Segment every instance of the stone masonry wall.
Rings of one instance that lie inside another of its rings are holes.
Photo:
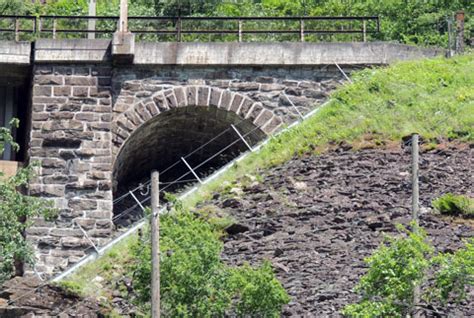
[[[105,66],[35,66],[33,82],[32,115],[29,156],[31,162],[38,162],[37,177],[31,183],[29,187],[30,194],[51,199],[60,214],[55,222],[36,220],[35,225],[28,230],[28,238],[36,244],[38,261],[36,271],[49,274],[66,268],[80,259],[90,244],[77,224],[83,228],[97,245],[101,245],[112,232],[112,210],[111,173],[112,168],[111,145],[111,116],[112,102],[110,87],[112,68]]]
[[[305,113],[325,101],[330,91],[340,83],[342,76],[335,67],[244,67],[240,68],[210,67],[177,67],[141,68],[104,65],[35,65],[33,79],[32,116],[29,153],[30,161],[39,163],[38,174],[28,187],[31,194],[52,200],[59,213],[58,219],[52,223],[38,219],[26,235],[35,246],[38,258],[36,270],[41,273],[51,274],[63,270],[78,261],[90,247],[90,243],[79,227],[85,230],[94,243],[99,246],[109,240],[113,232],[112,216],[113,212],[112,175],[117,155],[134,131],[161,113],[174,107],[200,106],[221,108],[248,120],[249,124],[261,127],[266,134],[272,132],[283,123],[290,123],[299,117],[298,112]],[[119,165],[135,164],[129,159],[123,158]],[[171,143],[166,148],[176,151]],[[297,107],[297,112],[288,99]]]

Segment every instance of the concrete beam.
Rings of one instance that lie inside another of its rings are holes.
[[[2,64],[25,65],[29,65],[31,60],[30,58],[31,54],[31,42],[1,41],[0,42],[0,65]]]
[[[435,56],[444,54],[444,50],[434,49],[428,49],[405,45],[380,42],[362,43],[309,43],[293,42],[271,43],[247,43],[229,42],[225,43],[211,42],[207,43],[199,42],[180,43],[176,42],[161,42],[153,43],[141,42],[136,44],[134,65],[224,65],[229,66],[250,65],[254,66],[267,65],[285,65],[290,66],[335,64],[389,64],[395,61]]]
[[[35,63],[96,63],[105,62],[110,60],[110,40],[96,39],[92,40],[88,39],[66,39],[62,40],[44,39],[40,39],[36,41],[34,54],[35,54]]]
[[[303,66],[324,65],[337,63],[341,65],[381,65],[388,64],[401,60],[407,60],[444,55],[445,51],[441,49],[423,48],[400,44],[381,42],[322,43],[298,42],[264,43],[254,42],[248,43],[224,42],[141,42],[133,43],[133,33],[131,37],[116,38],[112,46],[110,40],[57,40],[45,39],[37,41],[35,47],[35,63],[95,63],[112,61],[119,62],[121,57],[125,57],[129,64],[133,60],[134,65],[178,65],[203,66],[207,65],[230,66]]]

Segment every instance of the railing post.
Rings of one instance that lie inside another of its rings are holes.
[[[181,42],[181,31],[182,25],[181,18],[179,15],[176,25],[176,30],[177,42]]]
[[[304,20],[302,19],[300,19],[300,41],[303,42],[305,41],[304,26]]]
[[[38,23],[36,33],[37,31],[38,37],[40,37],[41,39],[42,25],[42,21],[41,17],[39,17],[36,19],[34,20],[38,22],[36,23]]]
[[[56,39],[56,32],[57,26],[57,22],[55,18],[53,18],[53,39]]]
[[[242,21],[240,18],[238,21],[238,42],[242,42]]]
[[[464,33],[465,19],[465,15],[464,11],[458,11],[455,16],[456,22],[456,27],[457,31],[456,34],[456,53],[459,54],[463,53],[464,49]]]
[[[95,18],[89,18],[88,21],[88,31],[87,38],[90,39],[95,39],[96,23],[96,22]],[[88,15],[92,17],[95,17],[96,15],[96,0],[89,0],[89,6]]]
[[[15,18],[15,41],[18,42],[20,38],[19,32],[20,26],[20,20],[17,18]]]
[[[366,26],[366,21],[367,20],[363,19],[363,42],[367,42]]]

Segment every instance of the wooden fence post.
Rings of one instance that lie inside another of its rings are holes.
[[[151,240],[152,246],[151,250],[152,256],[152,280],[151,284],[152,288],[152,318],[160,318],[160,241],[159,243],[160,235],[159,204],[159,175],[158,171],[154,170],[151,175]]]

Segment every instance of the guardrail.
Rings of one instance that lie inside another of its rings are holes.
[[[204,36],[221,36],[220,40],[233,41],[255,40],[259,37],[277,41],[282,40],[290,40],[309,41],[316,40],[315,36],[354,35],[360,35],[363,41],[367,41],[368,34],[375,34],[380,32],[380,19],[376,16],[345,17],[217,17],[137,17],[133,16],[128,18],[131,32],[137,34],[140,38],[147,39],[180,41],[189,41],[198,40]],[[54,39],[59,38],[74,38],[81,37],[85,34],[93,34],[99,37],[109,37],[117,28],[119,17],[115,16],[12,16],[0,16],[0,33],[11,33],[18,42],[22,34],[34,34],[34,38],[50,37]],[[88,24],[91,20],[96,22],[94,29],[89,29]],[[27,25],[31,27],[27,29],[21,25]]]

